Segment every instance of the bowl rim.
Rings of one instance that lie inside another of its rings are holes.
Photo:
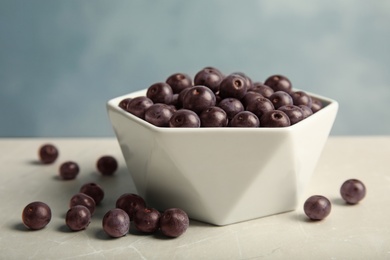
[[[152,124],[124,110],[118,106],[120,101],[126,98],[133,98],[139,96],[146,96],[147,87],[146,89],[139,90],[119,96],[118,96],[107,101],[106,106],[108,110],[114,111],[118,113],[140,125],[154,132],[169,133],[185,132],[192,133],[200,133],[221,132],[219,131],[228,132],[285,132],[292,131],[297,128],[316,119],[320,115],[324,113],[328,110],[335,106],[338,107],[338,103],[336,100],[317,94],[299,89],[293,88],[293,91],[303,91],[309,95],[316,98],[320,100],[325,104],[323,108],[318,111],[307,118],[296,124],[290,126],[284,127],[258,127],[254,128],[246,127],[199,127],[195,128],[187,127],[178,128],[170,127],[159,127]]]

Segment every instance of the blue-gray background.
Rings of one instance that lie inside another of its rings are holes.
[[[106,1],[0,0],[0,137],[36,136],[49,137],[84,136],[112,136],[113,132],[105,108],[106,101],[114,97],[145,88],[158,81],[162,81],[175,72],[184,72],[193,76],[198,70],[206,66],[214,66],[226,73],[242,71],[257,81],[263,81],[270,75],[278,73],[288,76],[295,87],[336,99],[340,104],[339,114],[332,131],[334,135],[390,134],[390,115],[389,111],[390,89],[390,0],[332,0],[324,1],[318,0],[208,1],[204,0],[184,1],[175,0],[163,1]]]

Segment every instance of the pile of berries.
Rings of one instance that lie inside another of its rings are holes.
[[[168,77],[165,82],[157,82],[147,88],[146,96],[140,96],[132,98],[126,98],[120,101],[118,106],[124,110],[158,127],[286,127],[297,123],[323,108],[322,101],[309,95],[303,91],[294,91],[290,80],[282,75],[272,75],[263,82],[255,82],[245,74],[240,72],[232,73],[226,76],[214,67],[205,67],[197,73],[193,79],[185,73],[175,73]]]

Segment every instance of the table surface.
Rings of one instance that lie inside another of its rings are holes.
[[[128,173],[118,144],[114,138],[92,139],[84,138],[32,139],[28,138],[14,139],[0,138],[0,259],[7,259],[100,259],[104,258],[129,259],[335,259],[390,259],[390,226],[389,222],[390,204],[390,172],[389,168],[390,156],[390,136],[363,136],[359,137],[331,136],[328,140],[301,204],[311,195],[320,194],[329,198],[332,203],[332,211],[326,220],[313,222],[307,219],[303,212],[302,207],[290,212],[221,227],[190,220],[190,226],[185,234],[175,239],[167,239],[160,234],[148,235],[140,234],[132,226],[129,235],[116,239],[108,238],[102,229],[101,220],[104,213],[115,206],[116,198],[127,192],[137,192]],[[70,197],[86,182],[96,182],[104,188],[106,195],[102,204],[98,207],[87,230],[77,232],[70,232],[64,221]],[[52,220],[44,229],[36,231],[28,231],[21,222],[21,213],[24,207],[32,201],[44,201],[52,208]],[[346,205],[339,196],[339,189],[342,183],[349,178],[361,179],[367,187],[367,197],[357,205]],[[98,158],[107,154],[115,156],[118,160],[120,166],[114,177],[104,177],[96,172],[95,165]],[[37,152],[40,145],[49,142],[54,144],[60,149],[60,156],[54,164],[44,166],[38,162]],[[61,162],[72,160],[80,164],[80,173],[75,180],[63,181],[58,178],[58,169]]]

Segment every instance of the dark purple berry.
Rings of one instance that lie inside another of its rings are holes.
[[[268,77],[264,83],[264,85],[266,85],[272,88],[275,92],[280,91],[284,91],[288,93],[292,90],[292,85],[289,79],[286,77],[282,75],[273,75],[269,77]]]
[[[260,125],[260,123],[258,117],[253,113],[249,111],[244,111],[237,113],[232,119],[229,124],[229,126],[234,127],[259,127]]]
[[[179,105],[179,93],[174,94],[172,96],[172,100],[170,104],[169,105],[173,106],[174,109],[176,110],[176,109]]]
[[[183,89],[188,88],[193,86],[191,77],[189,75],[182,73],[176,73],[174,74],[173,74],[167,78],[166,83],[170,85],[172,89],[174,94],[176,93],[180,93]]]
[[[288,116],[290,120],[290,124],[293,125],[304,119],[304,114],[303,110],[299,107],[294,105],[286,105],[278,108],[278,110],[282,111]]]
[[[349,179],[343,183],[340,189],[340,192],[343,199],[349,204],[356,204],[364,198],[366,194],[366,188],[364,184],[359,180],[355,179]]]
[[[178,208],[172,208],[165,210],[162,214],[160,218],[160,226],[161,232],[165,235],[169,237],[178,237],[182,235],[187,229],[189,225],[189,219],[187,213],[182,210]]]
[[[108,235],[112,237],[117,238],[124,236],[129,232],[130,226],[130,220],[128,215],[124,210],[117,208],[108,211],[104,216],[102,221],[102,225],[104,232]]]
[[[271,95],[269,99],[273,104],[275,108],[276,109],[277,109],[282,106],[289,105],[293,105],[293,101],[291,96],[287,93],[283,91],[276,91]]]
[[[315,113],[322,109],[323,108],[323,104],[322,101],[316,98],[313,98],[312,96],[312,104],[311,109],[313,113]]]
[[[260,82],[254,82],[252,88],[251,87],[248,91],[254,92],[258,93],[267,98],[269,98],[274,92],[274,90],[270,87]]]
[[[95,202],[96,205],[100,203],[103,199],[105,194],[103,188],[99,185],[93,182],[89,183],[87,183],[81,186],[80,190],[78,191],[81,193],[83,193],[91,197],[92,197]]]
[[[201,127],[223,127],[227,126],[228,122],[227,114],[226,113],[222,108],[213,106],[206,109],[202,111],[199,117],[201,121]]]
[[[23,209],[22,216],[22,220],[25,226],[30,229],[34,230],[38,230],[44,228],[50,221],[52,216],[50,207],[45,203],[38,201],[29,204]]]
[[[245,78],[240,75],[236,73],[237,74],[231,74],[224,78],[221,83],[220,85],[220,89],[219,94],[222,98],[234,98],[239,99],[239,100],[245,96],[249,87],[247,82]]]
[[[178,109],[183,108],[183,101],[186,94],[190,89],[191,88],[186,88],[182,90],[178,95],[177,105],[176,106]]]
[[[79,231],[87,228],[89,225],[91,221],[91,214],[89,210],[89,209],[84,206],[80,205],[76,205],[67,211],[65,221],[67,226],[73,231]]]
[[[128,104],[127,107],[127,112],[128,112],[142,119],[144,119],[145,112],[149,107],[153,105],[153,101],[152,100],[145,96],[134,97]]]
[[[159,228],[159,222],[161,214],[159,211],[153,208],[145,208],[136,211],[133,217],[133,222],[136,229],[142,232],[147,233],[152,233],[156,232]]]
[[[218,103],[218,107],[222,108],[226,113],[229,120],[231,120],[236,114],[245,110],[243,105],[240,100],[239,100],[235,98],[224,98]]]
[[[201,85],[205,86],[209,88],[215,93],[219,91],[219,87],[221,82],[223,79],[223,75],[217,70],[213,68],[209,67],[203,69],[196,74],[194,78],[194,85]]]
[[[264,113],[260,119],[260,123],[261,127],[286,127],[291,125],[289,117],[283,112],[279,110],[272,110]]]
[[[300,105],[298,106],[302,109],[303,113],[305,119],[306,118],[312,115],[313,113],[311,109],[311,108],[308,107],[304,105]]]
[[[249,76],[242,72],[235,72],[231,74],[235,75],[239,75],[244,78],[247,88],[247,91],[253,87],[253,82],[251,78]]]
[[[71,180],[76,178],[79,173],[79,167],[77,163],[72,161],[68,161],[61,164],[59,170],[59,176],[64,180]]]
[[[264,113],[270,111],[274,110],[274,106],[270,100],[262,96],[260,96],[252,99],[250,103],[246,106],[246,110],[251,112],[253,113],[260,119]]]
[[[147,90],[146,96],[154,102],[152,103],[160,103],[169,104],[172,102],[173,96],[173,91],[171,87],[171,86],[164,82],[159,82],[150,86]]]
[[[264,96],[259,93],[251,91],[248,91],[242,99],[240,100],[242,104],[244,107],[245,109],[251,102],[252,104],[252,100],[256,98],[262,97]]]
[[[311,108],[312,104],[312,100],[311,96],[309,96],[306,92],[302,91],[297,91],[290,93],[290,94],[293,100],[293,104],[297,106],[301,105],[305,105]]]
[[[119,107],[126,111],[128,110],[128,105],[132,99],[133,98],[126,98],[122,100],[121,100],[118,105]]]
[[[325,197],[320,195],[313,195],[306,200],[304,204],[304,211],[307,216],[312,220],[321,220],[325,218],[330,214],[331,208],[331,204],[329,200]]]
[[[161,127],[168,127],[169,125],[169,121],[174,111],[172,107],[168,105],[160,103],[158,103],[153,105],[145,111],[145,121],[146,121],[156,126]]]
[[[54,145],[50,144],[45,144],[41,146],[39,150],[39,157],[40,161],[44,164],[49,164],[53,163],[57,159],[59,154],[58,150]]]
[[[78,193],[74,195],[73,195],[69,203],[69,208],[71,208],[77,205],[82,205],[86,207],[87,207],[91,214],[92,216],[95,211],[96,205],[96,204],[93,198],[83,193]]]
[[[117,160],[112,156],[106,155],[101,157],[97,160],[97,161],[96,165],[97,169],[101,174],[106,176],[110,176],[114,174],[118,167],[118,165]]]
[[[142,197],[136,194],[130,193],[125,193],[118,198],[116,202],[116,208],[119,208],[125,211],[129,216],[130,220],[134,219],[133,218],[134,213],[138,210],[142,209],[146,207],[146,203]]]
[[[191,110],[198,114],[202,112],[203,110],[209,108],[207,107],[215,106],[216,102],[216,98],[214,93],[208,88],[204,86],[195,86],[193,87],[192,87],[188,90],[183,98],[183,108]]]
[[[194,112],[190,110],[186,109],[180,109],[173,113],[169,123],[170,127],[196,127],[194,128],[200,127],[201,124],[199,116]]]

